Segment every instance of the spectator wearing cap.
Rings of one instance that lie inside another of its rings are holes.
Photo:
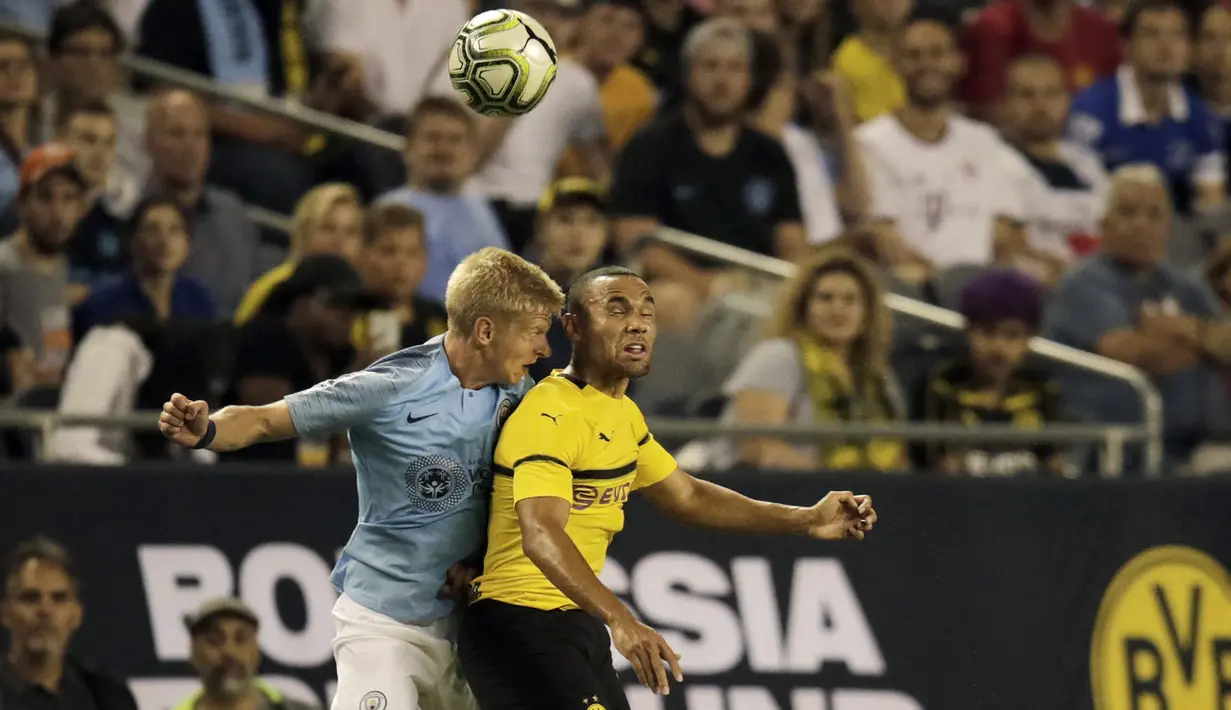
[[[783,288],[764,336],[745,356],[722,389],[728,400],[723,420],[750,424],[887,422],[903,418],[905,406],[888,360],[891,332],[891,313],[883,302],[883,290],[872,264],[841,247],[826,247],[803,265]],[[729,442],[734,455],[718,454],[717,464],[737,462],[762,468],[805,470],[850,469],[903,470],[907,465],[903,443],[893,439],[848,442],[828,438],[821,444],[799,445],[768,437]]]
[[[159,323],[171,321],[199,320],[204,326],[215,319],[216,311],[207,287],[200,282],[180,273],[191,247],[186,214],[178,202],[168,196],[148,198],[136,207],[127,227],[126,250],[131,266],[131,272],[115,282],[98,287],[75,311],[73,321],[74,341],[79,342],[91,328],[136,317]]]
[[[146,137],[151,163],[151,172],[146,194],[169,194],[177,200],[189,215],[192,229],[192,249],[184,271],[209,286],[219,314],[233,313],[250,285],[264,269],[276,262],[260,248],[259,231],[247,214],[244,204],[236,194],[205,185],[206,171],[210,163],[209,123],[202,103],[188,91],[172,90],[158,95],[150,102]]]
[[[1220,122],[1196,90],[1181,84],[1192,52],[1189,20],[1184,7],[1174,0],[1144,0],[1131,4],[1122,24],[1127,59],[1114,75],[1096,82],[1074,99],[1067,129],[1073,139],[1099,155],[1109,171],[1126,164],[1153,163],[1167,176],[1174,203],[1181,213],[1204,212],[1223,206],[1226,199],[1226,154]]]
[[[33,145],[35,129],[33,113],[37,103],[37,73],[33,50],[26,40],[16,36],[0,33],[0,218],[7,215],[20,187],[19,168],[26,153]],[[11,228],[7,218],[3,229]]]
[[[240,329],[235,357],[232,386],[224,398],[224,405],[258,406],[276,402],[292,392],[299,391],[348,371],[356,356],[351,341],[356,316],[380,306],[382,300],[364,289],[361,276],[349,262],[338,256],[319,254],[300,259],[292,276],[275,289],[256,318]],[[285,441],[258,445],[225,455],[236,460],[297,460],[296,441]]]
[[[38,385],[58,385],[71,350],[70,308],[84,295],[70,288],[66,248],[84,212],[86,181],[76,166],[72,152],[65,146],[53,143],[42,146],[31,152],[22,164],[21,187],[16,204],[20,227],[16,233],[0,242],[0,320],[8,324],[33,355],[32,381]]]
[[[510,245],[496,212],[486,199],[462,188],[475,169],[479,149],[476,119],[472,112],[451,98],[428,97],[411,111],[407,124],[407,138],[404,157],[408,178],[408,185],[379,197],[377,203],[394,203],[417,209],[424,217],[428,251],[428,268],[418,294],[435,301],[443,303],[448,277],[466,256],[484,247],[493,246],[508,249]]]
[[[114,191],[130,189],[128,185],[138,185],[150,168],[144,145],[147,101],[125,88],[120,58],[125,48],[124,35],[108,10],[95,0],[74,0],[56,10],[47,39],[47,78],[41,110],[41,138],[47,141],[60,134],[74,108],[84,104],[105,106],[114,118],[112,158],[103,179]],[[136,202],[134,198],[127,203],[128,209]],[[119,216],[128,216],[125,209]]]
[[[554,183],[541,200],[535,235],[529,250],[530,257],[566,291],[578,276],[600,265],[609,240],[609,222],[606,212],[606,191],[597,182],[584,178],[564,178]],[[537,361],[530,369],[530,374],[536,381],[567,365],[571,358],[572,345],[560,319],[555,318],[547,335],[552,354]]]
[[[610,149],[616,153],[653,117],[657,104],[655,87],[648,77],[629,62],[640,50],[644,40],[644,17],[638,0],[592,0],[579,25],[579,33],[586,41],[576,43],[575,57],[598,81],[605,128]],[[586,171],[581,156],[572,147],[563,158],[561,172],[571,175],[585,175]]]
[[[9,553],[5,566],[3,598],[0,602],[0,624],[9,633],[8,653],[0,664],[0,706],[6,710],[137,710],[135,700],[123,680],[68,653],[71,640],[82,623],[83,611],[80,595],[80,582],[74,572],[71,556],[61,545],[47,538],[39,537],[17,544]]]
[[[1013,270],[992,270],[974,278],[960,293],[960,311],[966,320],[967,354],[957,359],[940,363],[929,374],[919,409],[928,421],[956,423],[972,427],[985,423],[1010,424],[1018,428],[1033,429],[1062,420],[1061,386],[1046,373],[1025,365],[1030,341],[1038,332],[1042,319],[1043,291],[1034,280]],[[1062,474],[1065,460],[1060,450],[1051,445],[961,446],[936,445],[927,448],[926,467],[951,475],[1010,476],[1031,473]]]
[[[258,639],[259,620],[255,613],[239,599],[219,598],[207,601],[185,620],[191,640],[190,663],[201,679],[202,688],[177,706],[173,710],[206,710],[248,708],[264,710],[309,710],[311,706],[285,697],[281,692],[257,678],[261,655]]]
[[[1219,382],[1219,371],[1231,363],[1231,325],[1219,321],[1220,304],[1211,289],[1194,275],[1164,262],[1173,213],[1165,175],[1154,165],[1142,164],[1121,167],[1112,174],[1107,207],[1101,223],[1102,251],[1074,267],[1062,281],[1045,311],[1044,337],[1138,367],[1152,377],[1163,398],[1165,448],[1169,464],[1182,465],[1201,442],[1228,422],[1228,399]],[[1142,413],[1131,391],[1107,379],[1065,373],[1063,381],[1070,410],[1086,419],[1110,422],[1141,421]]]
[[[363,216],[361,199],[355,188],[343,183],[327,183],[311,189],[297,202],[291,221],[289,252],[285,261],[266,272],[254,282],[245,294],[234,314],[234,323],[240,327],[249,321],[260,311],[271,292],[293,274],[298,260],[305,256],[316,254],[334,254],[354,262],[361,252],[363,240]]]
[[[365,220],[365,245],[359,261],[366,286],[385,301],[382,308],[357,319],[353,341],[360,354],[360,362],[369,362],[400,349],[421,344],[447,331],[447,315],[443,304],[418,295],[419,288],[427,270],[428,254],[423,215],[414,209],[397,203],[386,203],[371,207]]]

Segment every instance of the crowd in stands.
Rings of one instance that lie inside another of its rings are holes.
[[[1151,376],[1163,397],[1167,470],[1181,471],[1230,424],[1231,327],[1221,320],[1231,301],[1226,122],[1231,121],[1231,8],[1197,0],[994,0],[988,5],[917,0],[509,0],[546,26],[560,52],[557,81],[540,106],[515,120],[481,117],[460,104],[448,81],[445,59],[455,32],[482,4],[458,0],[0,0],[0,19],[30,26],[44,41],[0,31],[0,228],[0,396],[15,405],[103,415],[157,407],[171,391],[191,392],[218,404],[264,404],[445,332],[444,293],[449,273],[463,257],[487,245],[512,249],[541,265],[562,284],[604,262],[634,263],[653,285],[660,317],[654,371],[633,390],[644,411],[748,423],[940,421],[962,423],[1140,422],[1143,408],[1125,384],[1032,359],[1027,344],[1036,334],[1134,366]],[[770,438],[690,442],[681,460],[709,467],[912,469],[974,475],[1073,475],[1089,467],[1087,451],[1051,446],[910,446],[899,440],[847,441],[831,437],[805,445]],[[405,136],[401,154],[124,72],[124,52],[194,72],[241,94],[305,106]],[[64,427],[45,445],[48,459],[100,463],[174,456],[158,439]],[[643,238],[663,226],[799,265],[796,275],[770,292],[745,268]],[[931,302],[966,316],[966,331],[950,338],[892,315],[886,292]],[[321,465],[340,460],[340,441],[264,445],[234,456]],[[709,328],[741,299],[777,300],[750,328]],[[569,340],[557,329],[536,377],[568,362]],[[253,206],[290,218],[289,236],[253,221]],[[33,441],[9,432],[0,446],[10,457],[30,456]]]

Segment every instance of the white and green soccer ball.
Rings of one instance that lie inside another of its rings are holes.
[[[557,69],[557,55],[553,41],[540,23],[525,13],[511,10],[491,10],[475,16],[459,31],[449,56],[449,74],[454,89],[462,94],[468,106],[482,114],[492,116],[517,116],[529,112],[543,99],[554,81]]]

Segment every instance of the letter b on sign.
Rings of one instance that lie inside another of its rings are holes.
[[[1200,551],[1188,547],[1169,546],[1150,549],[1134,558],[1117,573],[1104,596],[1096,620],[1091,655],[1091,676],[1095,710],[1220,710],[1231,705],[1231,577],[1217,561]]]

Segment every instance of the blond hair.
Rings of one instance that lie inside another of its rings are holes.
[[[888,360],[892,334],[892,315],[884,303],[884,291],[873,264],[846,247],[836,246],[821,249],[811,259],[799,266],[794,276],[783,285],[772,317],[766,322],[764,337],[794,339],[807,331],[806,319],[808,304],[817,281],[823,276],[835,273],[847,273],[859,282],[865,298],[865,324],[850,349],[849,365],[859,380],[868,377],[882,377],[890,373]]]
[[[348,184],[335,182],[323,184],[310,190],[297,203],[292,218],[289,257],[293,259],[300,256],[309,231],[314,228],[323,220],[330,210],[339,205],[350,205],[362,211],[362,201],[356,189]]]
[[[445,300],[449,330],[467,336],[480,318],[485,317],[504,322],[522,315],[545,314],[556,316],[563,309],[565,297],[561,289],[541,268],[510,252],[494,247],[486,247],[466,257],[453,271],[447,283]]]

